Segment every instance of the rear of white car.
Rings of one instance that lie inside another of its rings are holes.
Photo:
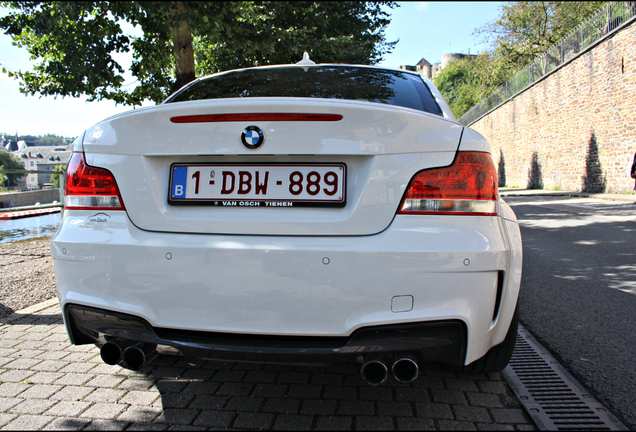
[[[488,143],[477,133],[458,124],[432,84],[416,74],[365,67],[318,65],[246,69],[205,78],[188,86],[157,107],[140,109],[108,119],[87,130],[76,142],[67,173],[64,219],[52,242],[59,296],[71,342],[101,345],[103,360],[136,369],[154,354],[156,346],[171,346],[185,353],[212,358],[289,361],[362,361],[365,379],[376,385],[386,378],[385,370],[395,364],[399,381],[416,379],[418,362],[439,361],[476,371],[500,370],[507,362],[516,332],[516,307],[521,274],[521,239],[513,211],[498,197],[495,172]]]

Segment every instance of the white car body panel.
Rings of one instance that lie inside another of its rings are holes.
[[[490,143],[478,132],[474,130],[469,128],[465,128],[462,135],[461,142],[459,147],[459,151],[472,151],[483,152],[491,154],[492,152]]]
[[[408,108],[362,101],[316,99],[312,98],[255,98],[221,99],[170,103],[126,112],[109,118],[88,129],[83,142],[85,153],[154,156],[171,155],[284,155],[365,155],[456,151],[463,128],[459,123],[428,113]],[[240,139],[241,130],[253,123],[241,121],[209,123],[171,123],[170,118],[179,116],[216,114],[218,113],[287,113],[338,114],[344,116],[342,121],[316,122],[259,122],[266,135],[265,144],[256,152],[243,146]]]
[[[114,117],[95,126],[87,131],[83,146],[87,164],[108,169],[116,178],[129,216],[135,225],[146,230],[169,232],[280,235],[367,235],[381,232],[389,225],[411,178],[420,170],[451,165],[464,128],[440,117],[410,109],[355,101],[318,101],[307,98],[249,98],[249,100],[228,100],[202,101],[161,105],[152,110],[134,111]],[[343,208],[250,208],[227,208],[213,209],[209,206],[174,206],[167,204],[171,163],[272,163],[272,154],[276,163],[303,163],[308,161],[324,163],[345,163],[347,167],[347,206]],[[332,122],[256,122],[265,132],[265,143],[257,152],[247,149],[240,141],[241,130],[255,122],[233,122],[174,124],[169,119],[176,116],[227,113],[298,112],[342,115],[344,120]]]
[[[320,158],[320,163],[345,163],[347,167],[347,206],[343,208],[216,208],[210,206],[173,206],[168,204],[167,199],[169,188],[169,171],[171,164],[192,162],[191,158],[181,156],[167,157],[127,157],[86,153],[87,164],[108,169],[115,175],[128,213],[133,223],[140,228],[152,231],[216,234],[312,235],[367,235],[381,232],[391,223],[407,186],[413,175],[423,169],[451,164],[455,156],[454,152],[430,153],[425,156],[416,154],[369,156],[327,156]],[[222,162],[245,163],[268,163],[267,157],[261,155],[249,157],[228,157]],[[276,163],[301,163],[301,158],[284,156],[276,158]],[[199,157],[196,163],[219,163],[219,158]],[[142,189],[142,195],[135,192]]]
[[[498,321],[492,322],[498,271],[510,272],[509,250],[512,246],[500,230],[503,226],[498,217],[422,216],[399,215],[388,230],[374,236],[337,237],[234,236],[155,233],[137,229],[123,212],[68,211],[52,242],[61,305],[72,303],[137,315],[156,327],[234,333],[321,336],[347,336],[359,328],[385,324],[457,319],[466,322],[469,336],[466,364],[483,356],[491,346],[504,339],[513,310],[502,304]],[[393,313],[390,302],[394,296],[413,296],[413,310]],[[508,278],[503,301],[516,303],[519,281],[515,275]],[[508,228],[514,241],[519,241],[518,226],[511,224]],[[91,243],[85,242],[89,232]]]

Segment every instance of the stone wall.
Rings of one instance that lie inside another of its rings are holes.
[[[636,21],[632,23],[612,36],[578,57],[471,125],[486,137],[493,146],[493,158],[498,168],[500,185],[578,191],[622,193],[632,191],[635,186],[629,172],[636,149]]]
[[[30,206],[35,204],[38,202],[42,204],[47,204],[56,201],[60,202],[60,190],[56,188],[54,189],[48,189],[24,192],[0,193],[0,207],[4,208],[8,208],[9,198],[11,202],[11,207],[15,207]]]

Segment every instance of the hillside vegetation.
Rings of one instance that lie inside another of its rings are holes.
[[[435,77],[434,83],[448,102],[456,117],[460,117],[470,108],[506,82],[517,72],[561,39],[571,30],[606,3],[605,1],[538,1],[534,2],[509,2],[502,6],[498,19],[475,30],[473,34],[489,44],[489,49],[481,53],[475,58],[466,58],[452,62]]]

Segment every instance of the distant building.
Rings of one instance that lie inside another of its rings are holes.
[[[23,141],[18,141],[18,151],[11,152],[23,162],[25,170],[40,171],[54,171],[56,166],[61,165],[67,165],[71,154],[71,145],[61,146],[30,146]],[[42,174],[35,173],[28,174],[20,180],[18,186],[22,189],[32,190],[41,189],[46,185],[50,183],[52,174]]]
[[[0,139],[0,151],[13,152],[18,150],[18,146],[17,141],[11,141],[11,139],[6,137],[7,136],[1,136]]]
[[[400,69],[405,70],[414,71],[419,73],[429,79],[432,80],[438,75],[440,71],[448,65],[452,61],[459,60],[467,57],[472,58],[476,58],[476,55],[456,53],[442,54],[442,61],[431,65],[427,60],[423,58],[414,66],[404,65],[399,66]]]
[[[25,170],[34,171],[55,171],[55,167],[61,165],[67,166],[71,153],[71,146],[69,138],[65,138],[66,144],[62,145],[52,145],[36,146],[34,142],[29,142],[22,140],[17,141],[17,133],[13,140],[8,136],[0,136],[0,151],[8,152],[21,160]],[[15,186],[21,190],[33,190],[40,189],[51,184],[51,177],[54,173],[48,174],[42,174],[34,173],[25,175],[16,182]]]

